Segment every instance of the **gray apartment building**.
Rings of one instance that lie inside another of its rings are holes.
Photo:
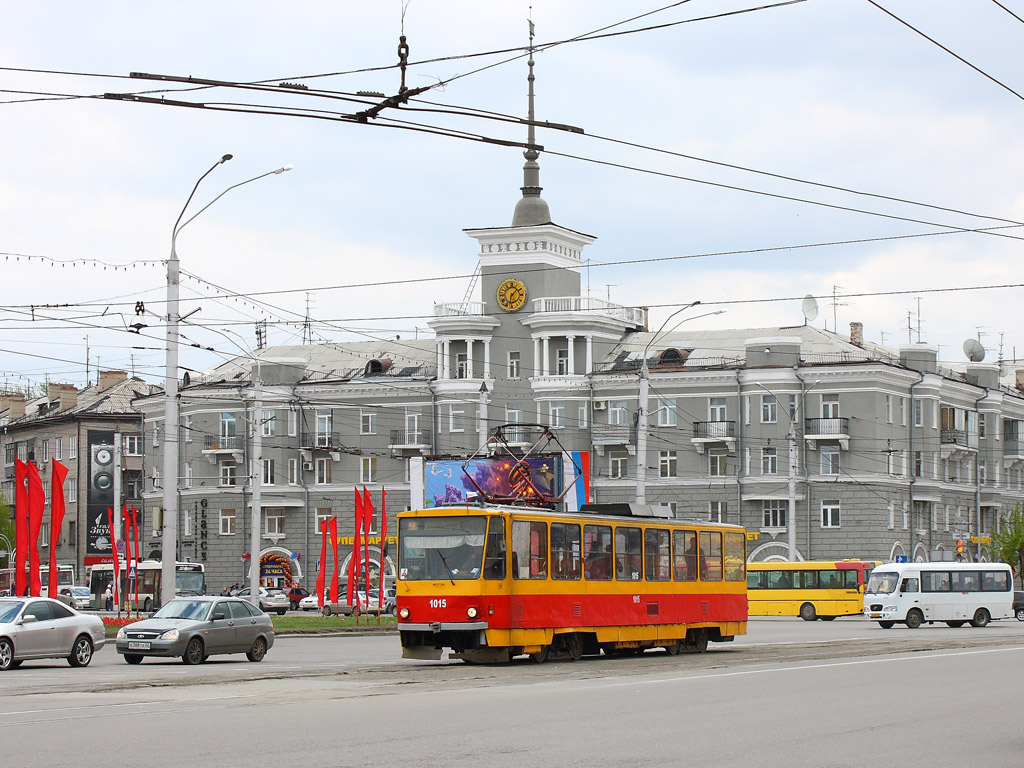
[[[957,370],[938,364],[937,347],[919,343],[891,349],[865,342],[859,323],[846,336],[809,326],[700,331],[683,324],[651,332],[645,310],[582,295],[583,250],[595,238],[553,223],[539,186],[535,158],[528,157],[525,185],[510,226],[465,230],[477,244],[477,276],[464,301],[437,300],[430,325],[436,337],[268,348],[182,381],[179,437],[179,557],[206,562],[210,588],[247,580],[253,485],[260,482],[260,558],[271,578],[313,584],[320,550],[319,522],[338,514],[345,558],[353,531],[354,488],[368,488],[379,511],[382,488],[391,513],[422,503],[424,460],[431,457],[467,457],[501,424],[523,424],[508,431],[513,443],[529,444],[531,423],[551,426],[567,450],[590,451],[592,501],[670,503],[676,515],[737,523],[747,527],[749,559],[928,558],[948,556],[957,540],[964,541],[971,556],[989,557],[990,534],[1024,495],[1024,375],[996,364],[968,363]],[[145,419],[146,550],[159,551],[164,437],[163,398],[157,394],[135,402]],[[262,438],[261,462],[251,468],[254,430]],[[257,371],[262,384],[259,409],[253,382]],[[371,556],[377,568],[382,558],[377,539]]]

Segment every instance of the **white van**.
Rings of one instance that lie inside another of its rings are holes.
[[[922,622],[942,621],[954,628],[969,622],[975,627],[984,627],[992,619],[1010,618],[1013,614],[1012,574],[1009,565],[1002,563],[890,563],[878,566],[871,573],[864,593],[864,616],[877,622],[885,630],[897,623],[905,623],[908,628],[918,628]]]

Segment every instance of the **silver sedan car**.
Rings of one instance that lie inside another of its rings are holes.
[[[161,608],[150,618],[127,625],[118,631],[115,648],[129,664],[139,664],[145,656],[170,658],[179,657],[188,665],[200,664],[213,654],[245,653],[251,662],[261,662],[267,651],[273,646],[275,635],[270,617],[242,599],[231,597],[198,596],[172,600]]]
[[[51,658],[65,658],[72,667],[83,667],[89,664],[95,651],[105,644],[105,629],[100,617],[82,614],[58,601],[42,597],[0,598],[0,672],[20,666],[25,660]]]

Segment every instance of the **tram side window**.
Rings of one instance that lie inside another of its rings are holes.
[[[506,553],[507,547],[506,542],[505,523],[502,517],[491,517],[489,521],[484,570],[485,579],[504,579],[506,574]]]
[[[701,580],[714,581],[721,581],[723,577],[722,546],[722,533],[717,531],[700,531],[700,551],[703,565],[706,569]]]
[[[580,526],[576,524],[551,523],[551,542],[552,578],[562,580],[578,580],[581,576],[581,549]]]
[[[695,530],[675,530],[673,534],[673,563],[674,577],[676,581],[696,581],[698,573],[697,564],[697,534]]]
[[[543,522],[531,521],[514,521],[512,531],[512,548],[513,576],[517,579],[547,579],[547,524]]]
[[[645,578],[649,581],[670,581],[670,533],[668,529],[647,528],[644,533]]]
[[[950,581],[950,572],[940,571],[925,571],[921,573],[922,581],[922,592],[947,592],[951,590]]]
[[[612,526],[594,525],[585,525],[583,537],[584,547],[584,567],[585,575],[588,580],[612,580],[612,558],[613,554],[612,541]]]
[[[617,526],[615,530],[615,545],[616,579],[624,581],[641,581],[643,576],[642,547],[642,530],[637,527]]]
[[[727,532],[724,537],[725,580],[743,582],[744,576],[746,558],[744,534]]]

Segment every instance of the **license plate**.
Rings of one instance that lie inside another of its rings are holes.
[[[134,642],[130,641],[128,644],[128,650],[149,650],[151,646],[150,642]]]
[[[872,618],[880,618],[881,616],[881,614],[877,613],[873,613],[869,616]]]

